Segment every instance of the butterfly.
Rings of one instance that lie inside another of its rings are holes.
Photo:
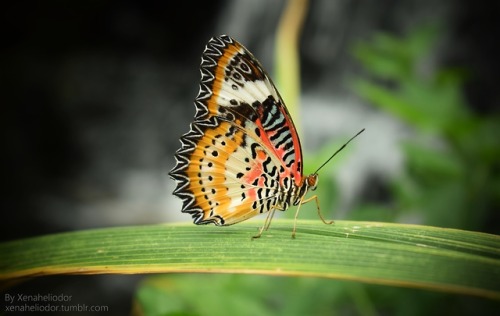
[[[181,147],[175,154],[176,165],[168,174],[178,183],[173,194],[183,200],[182,212],[191,214],[195,224],[232,225],[263,213],[268,213],[264,224],[254,238],[260,237],[263,231],[268,229],[276,210],[285,211],[292,205],[297,206],[292,236],[295,237],[297,216],[301,205],[314,199],[320,219],[328,225],[334,222],[325,220],[321,214],[317,195],[305,199],[306,193],[316,189],[318,182],[318,173],[303,176],[303,161],[300,140],[292,119],[280,95],[272,81],[257,59],[242,44],[226,35],[211,38],[202,55],[200,71],[201,77],[199,93],[195,100],[196,114],[188,132],[180,137]]]

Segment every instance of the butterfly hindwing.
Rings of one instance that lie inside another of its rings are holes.
[[[258,61],[239,43],[227,36],[220,36],[210,40],[202,56],[200,92],[195,102],[197,112],[190,131],[181,137],[182,146],[176,153],[177,164],[170,173],[178,183],[174,194],[183,199],[183,211],[191,214],[197,224],[214,223],[218,225],[230,225],[278,207],[283,191],[301,182],[302,174],[302,157],[299,139],[293,123],[283,102],[272,82]]]

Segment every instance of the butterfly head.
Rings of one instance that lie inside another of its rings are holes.
[[[313,173],[306,177],[306,180],[305,180],[307,184],[308,190],[312,190],[313,192],[316,188],[318,183],[318,177],[319,177],[317,173]]]

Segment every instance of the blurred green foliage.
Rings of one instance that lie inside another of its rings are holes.
[[[462,91],[467,72],[459,69],[437,68],[431,64],[430,57],[440,38],[440,28],[433,26],[426,26],[415,29],[404,38],[397,38],[387,34],[376,34],[371,42],[358,43],[352,51],[372,79],[357,79],[352,86],[358,94],[374,105],[404,122],[412,128],[413,136],[403,142],[402,147],[406,161],[405,172],[392,183],[395,214],[412,213],[422,224],[498,233],[498,224],[493,221],[500,202],[500,124],[500,118],[497,113],[486,116],[481,116],[473,112],[464,99]]]
[[[362,205],[348,215],[353,219],[395,221],[405,215],[415,216],[423,224],[498,233],[498,223],[493,220],[500,204],[500,119],[498,115],[480,116],[468,107],[462,93],[466,72],[460,69],[436,68],[430,61],[434,49],[439,42],[441,31],[437,26],[416,28],[403,38],[381,33],[375,35],[371,41],[357,43],[352,52],[366,71],[369,77],[353,81],[354,91],[369,102],[411,127],[414,136],[402,142],[406,165],[405,172],[391,182],[390,190],[392,201],[388,204]],[[415,290],[311,278],[292,278],[249,275],[169,275],[146,278],[139,288],[136,297],[136,310],[148,315],[376,315],[435,315],[444,313],[456,315],[491,314],[499,307],[496,303],[482,299]],[[336,158],[336,162],[325,167],[316,194],[320,197],[322,212],[329,217],[338,200],[337,185],[329,174],[342,166],[342,160],[349,158],[348,150]],[[344,143],[337,141],[326,146],[313,156],[307,155],[307,168],[316,168]],[[314,205],[304,205],[299,218],[317,218]],[[295,211],[288,211],[285,215],[293,217]],[[306,174],[315,170],[305,169]]]
[[[137,291],[134,306],[135,315],[175,316],[214,315],[257,315],[262,316],[271,315],[296,316],[309,315],[409,315],[440,315],[445,312],[450,315],[488,315],[488,311],[494,311],[497,305],[495,302],[480,298],[455,296],[457,300],[443,299],[442,293],[403,288],[394,288],[376,285],[367,285],[344,281],[312,278],[299,278],[251,275],[223,275],[199,274],[191,275],[183,274],[181,275],[162,275],[149,277],[144,280]]]

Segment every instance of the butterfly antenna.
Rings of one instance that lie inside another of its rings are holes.
[[[342,150],[355,138],[362,133],[365,129],[364,127],[362,130],[361,130],[355,135],[351,138],[345,143],[328,159],[313,173],[316,174],[317,174],[321,168],[322,168],[335,156]]]

